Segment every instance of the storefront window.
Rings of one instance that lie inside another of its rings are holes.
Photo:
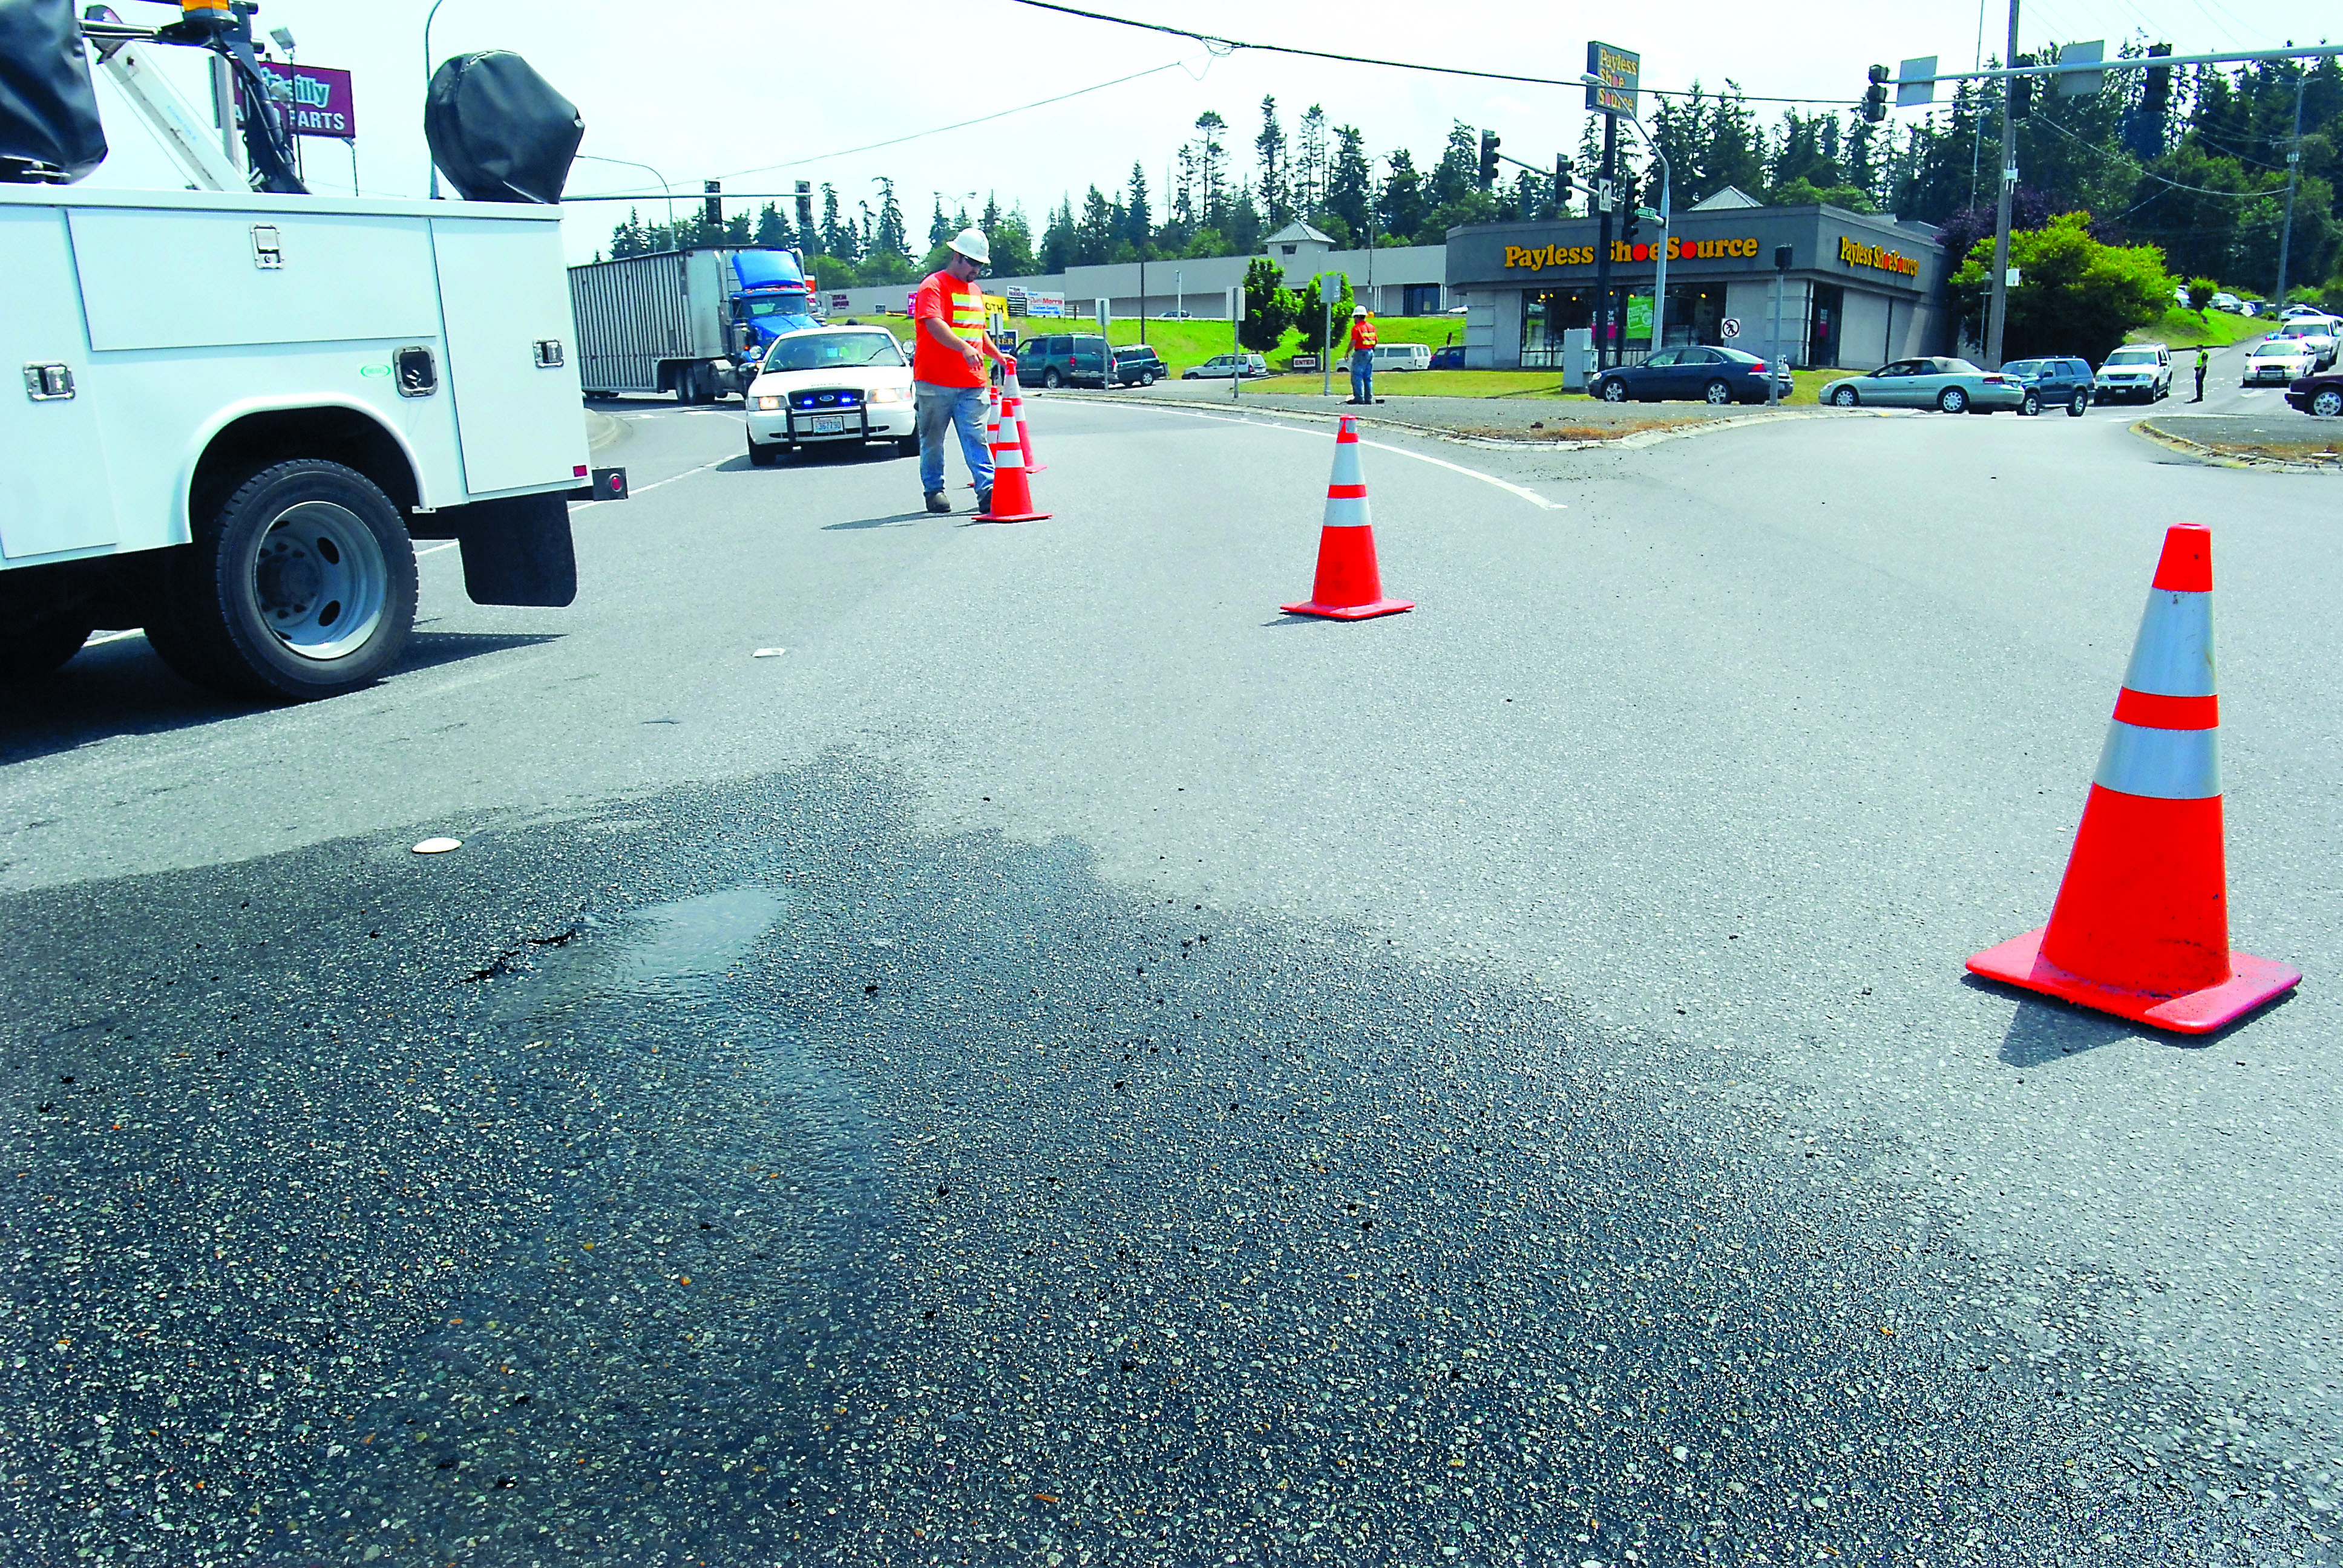
[[[1564,334],[1569,330],[1592,327],[1594,291],[1590,288],[1523,293],[1523,297],[1522,367],[1525,368],[1564,368]]]

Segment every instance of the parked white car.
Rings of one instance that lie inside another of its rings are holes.
[[[2310,375],[2318,367],[2316,353],[2303,338],[2271,337],[2250,349],[2242,377],[2242,385],[2287,385],[2298,378]]]
[[[748,456],[756,467],[772,466],[784,454],[809,447],[892,440],[904,454],[917,451],[917,433],[910,364],[891,332],[878,327],[826,326],[788,334],[774,341],[746,394]]]
[[[2095,377],[2094,400],[2101,404],[2120,400],[2152,403],[2170,396],[2173,372],[2169,349],[2164,344],[2137,344],[2125,346],[2111,352]]]
[[[1429,345],[1418,343],[1377,344],[1371,351],[1373,367],[1377,373],[1429,370],[1432,365],[1432,350]]]

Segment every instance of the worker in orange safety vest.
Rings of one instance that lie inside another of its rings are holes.
[[[1353,390],[1352,404],[1373,404],[1375,400],[1373,394],[1373,351],[1377,342],[1376,330],[1367,309],[1362,306],[1354,308],[1349,340],[1351,350],[1350,365]]]
[[[924,280],[913,298],[914,331],[913,371],[916,425],[920,445],[920,476],[927,511],[939,514],[950,510],[944,490],[944,449],[949,432],[957,427],[962,452],[975,487],[978,513],[990,510],[994,467],[986,428],[990,382],[985,358],[1004,358],[985,330],[984,299],[976,280],[989,265],[989,244],[983,232],[971,226],[951,239],[945,266]]]

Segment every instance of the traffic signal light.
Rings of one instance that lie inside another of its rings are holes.
[[[2036,78],[2029,76],[2007,77],[2010,117],[2015,120],[2025,120],[2030,116]],[[2026,54],[2016,55],[2012,63],[2014,66],[2031,67],[2036,64],[2036,56]]]
[[[2153,121],[2161,121],[2168,112],[2171,92],[2171,68],[2152,66],[2147,70],[2142,104],[2142,113]],[[2172,54],[2172,46],[2167,43],[2148,45],[2145,53],[2149,57],[2166,57]]]
[[[723,224],[720,180],[703,180],[705,225],[710,229],[721,229]]]
[[[1573,163],[1568,156],[1557,154],[1555,164],[1554,198],[1557,216],[1567,216],[1568,202],[1574,187]]]
[[[1480,134],[1478,173],[1479,187],[1483,191],[1490,191],[1494,186],[1498,176],[1498,153],[1500,139],[1493,132],[1483,130]]]
[[[1861,116],[1865,121],[1875,123],[1885,119],[1887,112],[1887,84],[1890,70],[1885,65],[1875,64],[1868,67],[1868,85],[1861,105]]]
[[[1620,243],[1632,246],[1639,228],[1638,198],[1634,179],[1631,176],[1621,182],[1621,197],[1623,215],[1620,231]]]

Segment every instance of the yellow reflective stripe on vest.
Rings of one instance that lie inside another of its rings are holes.
[[[971,344],[981,344],[985,326],[983,298],[980,291],[972,286],[965,289],[957,290],[950,296],[950,328],[956,336]]]

